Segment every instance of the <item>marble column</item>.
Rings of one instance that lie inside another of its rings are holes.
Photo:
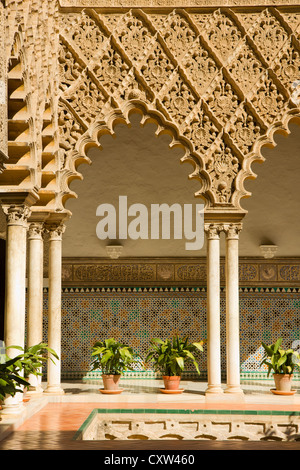
[[[30,223],[28,231],[28,245],[29,250],[28,263],[28,297],[27,330],[27,346],[33,346],[43,341],[43,250],[43,226],[44,226],[43,222],[34,221]],[[28,393],[40,393],[43,391],[41,385],[41,376],[29,375],[29,384]]]
[[[233,223],[224,225],[224,229],[226,236],[226,258],[225,262],[226,278],[226,339],[227,361],[227,383],[225,393],[243,393],[240,384],[240,344],[239,321],[239,256],[238,252],[239,248],[239,233],[242,227],[242,224]]]
[[[6,249],[6,279],[5,302],[4,339],[6,348],[13,345],[24,347],[25,335],[25,322],[26,270],[27,220],[30,214],[30,210],[28,206],[24,204],[18,205],[3,205],[2,207],[7,218]],[[23,394],[18,392],[14,397],[8,397],[2,406],[2,414],[16,414],[21,412],[23,407],[22,402]],[[9,348],[7,354],[11,359],[20,354],[20,350]]]
[[[59,357],[59,360],[54,359],[55,363],[52,362],[50,358],[48,359],[47,374],[47,387],[44,393],[50,393],[59,394],[64,392],[61,386],[61,302],[61,286],[62,264],[62,235],[65,229],[65,227],[61,222],[60,224],[47,225],[47,231],[49,235],[49,261],[48,272],[49,282],[48,305],[48,346],[54,350]]]
[[[207,343],[208,365],[208,386],[206,390],[206,394],[218,394],[223,393],[221,385],[221,363],[220,340],[220,226],[217,224],[205,224],[205,229],[207,241]]]

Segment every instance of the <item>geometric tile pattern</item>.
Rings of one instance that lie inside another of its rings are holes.
[[[177,333],[183,336],[188,335],[191,341],[198,341],[207,337],[206,305],[206,293],[195,289],[189,289],[189,292],[182,292],[169,289],[168,292],[152,292],[140,290],[133,292],[83,292],[65,289],[62,293],[62,374],[71,372],[88,371],[91,358],[91,348],[95,341],[112,337],[130,345],[144,359],[148,349],[150,340],[155,337],[168,338]],[[241,374],[264,372],[266,369],[259,366],[263,353],[261,342],[272,343],[279,337],[283,337],[283,347],[290,347],[293,341],[300,339],[300,293],[266,292],[262,290],[258,292],[240,292],[240,342]],[[223,292],[221,296],[221,364],[223,376],[226,372],[226,332],[225,297]],[[205,345],[204,352],[199,355],[199,366],[204,375],[207,368],[207,358]],[[44,335],[46,341],[47,335],[47,292],[44,292]],[[187,370],[194,371],[193,365],[188,365]]]

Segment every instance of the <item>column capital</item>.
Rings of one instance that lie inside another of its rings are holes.
[[[220,237],[220,232],[221,232],[223,228],[222,224],[216,223],[205,223],[204,226],[204,230],[206,234],[208,239],[219,239]]]
[[[14,205],[16,204],[9,205],[3,204],[2,207],[4,213],[5,213],[7,221],[7,225],[10,225],[27,226],[27,221],[30,216],[31,212],[30,208],[26,205],[24,204]]]
[[[31,222],[29,223],[28,234],[28,240],[34,240],[34,239],[38,240],[42,240],[45,232],[44,229],[44,223],[42,222]]]
[[[66,228],[65,224],[61,223],[51,223],[45,225],[45,229],[49,236],[49,240],[51,241],[58,240],[56,241],[61,241],[62,239],[62,235],[65,231]]]
[[[239,233],[242,229],[242,223],[229,223],[227,224],[223,224],[223,231],[225,232],[227,240],[228,239],[238,239],[239,237]]]

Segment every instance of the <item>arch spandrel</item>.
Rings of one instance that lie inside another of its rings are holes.
[[[102,9],[95,0],[89,4],[98,8],[85,8],[78,2],[77,9],[65,10],[62,3],[57,15],[59,42],[56,54],[58,67],[56,72],[57,90],[57,123],[56,121],[59,151],[56,170],[60,176],[54,190],[56,208],[63,212],[65,200],[76,195],[69,189],[69,181],[80,176],[78,165],[88,161],[87,148],[98,144],[102,133],[111,132],[118,120],[128,120],[128,111],[136,108],[173,136],[173,140],[185,148],[183,160],[193,163],[191,178],[198,178],[200,182],[198,194],[206,199],[206,214],[242,217],[245,213],[240,200],[251,195],[243,186],[246,179],[255,177],[251,167],[254,161],[262,161],[261,148],[265,145],[274,145],[273,135],[277,132],[288,132],[288,122],[300,116],[299,103],[295,97],[295,85],[300,76],[300,9],[282,7],[245,7],[179,8],[150,9],[145,8]]]

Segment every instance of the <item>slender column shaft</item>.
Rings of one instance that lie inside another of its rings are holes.
[[[207,325],[208,329],[207,331],[208,375],[208,385],[206,393],[222,393],[223,391],[221,385],[221,366],[220,343],[220,239],[218,226],[212,224],[205,227],[207,238]]]
[[[25,333],[25,298],[26,260],[26,243],[27,221],[30,211],[28,207],[24,205],[13,205],[9,206],[2,206],[7,217],[6,254],[6,280],[5,303],[4,337],[5,347],[14,345],[24,347]],[[4,414],[19,413],[22,407],[21,402],[22,394],[18,393],[13,397],[8,397],[5,401],[2,412]],[[6,354],[11,358],[13,358],[21,352],[16,349],[9,348]]]
[[[43,222],[35,222],[30,224],[28,233],[29,249],[28,278],[28,304],[27,327],[27,345],[32,346],[42,342],[43,338]],[[41,383],[41,376],[37,376],[31,375],[29,378],[29,391],[34,392],[42,392]]]
[[[227,359],[227,384],[225,392],[230,393],[243,393],[243,392],[240,386],[240,347],[239,324],[239,274],[238,235],[241,228],[241,224],[231,224],[225,228],[226,236],[226,337]]]
[[[61,301],[61,282],[62,246],[62,234],[64,230],[64,224],[50,226],[48,230],[49,236],[49,282],[48,313],[48,346],[54,350],[59,357],[59,360],[56,359],[54,364],[49,357],[48,361],[47,377],[48,383],[45,392],[48,393],[63,393],[61,386]]]

